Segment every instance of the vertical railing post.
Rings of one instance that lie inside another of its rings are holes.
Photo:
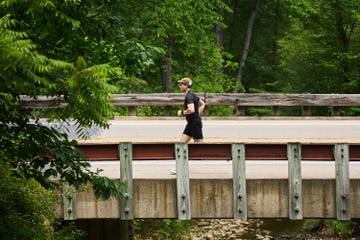
[[[129,116],[136,116],[137,114],[136,108],[137,110],[136,106],[129,106],[128,108]]]
[[[336,198],[337,220],[351,220],[350,211],[350,190],[349,167],[349,148],[348,144],[343,143],[339,143],[334,145],[335,170],[336,170]]]
[[[302,111],[302,116],[311,116],[311,107],[309,106],[303,106],[301,107]]]
[[[272,116],[280,116],[280,107],[278,106],[272,106]]]
[[[247,219],[247,206],[246,183],[246,170],[245,149],[245,145],[240,143],[233,143],[232,146],[232,158],[233,180],[233,188],[234,210],[234,219]]]
[[[244,106],[240,106],[236,105],[236,116],[245,116],[245,107]]]
[[[164,116],[172,116],[172,111],[173,107],[171,106],[165,106],[164,109]]]
[[[338,106],[332,106],[332,116],[340,116],[340,107]]]
[[[175,143],[176,168],[177,195],[177,199],[178,219],[181,220],[186,220],[191,219],[190,194],[189,177],[188,147],[188,143]]]
[[[120,143],[118,147],[119,148],[120,170],[120,179],[126,186],[126,191],[124,194],[124,198],[120,198],[120,216],[121,220],[132,220],[133,218],[133,190],[132,167],[132,143],[126,142],[122,143]]]
[[[76,190],[73,186],[69,186],[69,184],[67,183],[63,183],[63,210],[64,220],[75,220],[76,218]]]
[[[302,191],[301,168],[301,147],[300,143],[288,143],[287,147],[288,169],[289,191],[289,219],[302,219]]]

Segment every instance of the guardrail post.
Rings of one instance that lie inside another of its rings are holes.
[[[132,167],[132,143],[126,142],[122,143],[120,143],[118,147],[119,151],[120,167],[120,180],[124,183],[126,184],[127,190],[124,194],[124,198],[120,198],[120,216],[121,220],[132,220],[133,218],[133,190]]]
[[[288,169],[289,191],[289,219],[302,219],[302,191],[301,168],[301,147],[300,143],[288,143],[287,146]]]
[[[280,107],[278,106],[272,106],[272,115],[275,116],[280,116]]]
[[[172,106],[165,106],[164,109],[164,116],[172,116]]]
[[[191,219],[190,194],[189,179],[189,174],[188,151],[188,143],[175,143],[176,168],[177,193],[177,198],[178,220],[186,220]]]
[[[309,106],[302,106],[302,116],[311,116],[311,107]]]
[[[237,104],[236,109],[236,116],[245,116],[245,107],[243,106],[238,106]]]
[[[129,106],[128,108],[129,116],[136,116],[137,115],[136,106]]]
[[[332,106],[332,116],[340,116],[340,107],[338,106]]]
[[[73,186],[69,186],[69,184],[65,183],[63,183],[63,210],[64,220],[75,220],[76,218],[76,190]]]
[[[343,143],[339,143],[334,145],[334,153],[336,173],[336,197],[337,219],[340,220],[351,220],[350,211],[350,191],[349,168],[349,148],[348,144]]]
[[[247,219],[247,206],[246,183],[246,168],[245,149],[245,145],[241,143],[233,143],[232,146],[232,158],[233,180],[233,188],[234,210],[234,219]]]

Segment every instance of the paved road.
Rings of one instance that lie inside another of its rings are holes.
[[[297,141],[301,141],[305,139],[315,139],[326,141],[331,140],[351,142],[356,142],[360,141],[360,120],[203,120],[203,129],[205,140],[213,141],[220,140],[260,140],[264,141],[278,139]],[[185,125],[185,120],[118,120],[110,121],[110,128],[106,130],[98,129],[92,133],[92,139],[128,140],[134,141],[139,140],[151,141],[162,140],[177,141],[179,138]]]
[[[205,141],[271,142],[269,141],[286,142],[292,141],[301,142],[360,142],[360,120],[211,120],[203,119]],[[125,118],[123,119],[110,121],[110,128],[106,130],[95,127],[88,129],[92,141],[108,142],[129,141],[178,141],[186,122],[182,119],[168,120],[137,120]],[[223,161],[190,161],[190,178],[232,178],[231,161]],[[287,161],[248,161],[246,166],[247,172],[247,178],[288,178]],[[175,167],[175,161],[133,161],[133,172],[134,178],[175,178],[176,176],[169,174],[168,170]],[[302,162],[303,178],[335,178],[334,162]],[[112,178],[120,178],[119,162],[102,162],[91,162],[93,168],[100,168],[104,170],[104,174]],[[360,162],[352,162],[350,166],[350,178],[360,178]],[[70,138],[77,138],[73,127],[68,127],[70,131]]]
[[[279,141],[320,142],[360,142],[360,121],[354,120],[204,120],[204,129],[205,141],[244,141],[250,142],[254,141],[259,142]],[[185,124],[185,120],[135,120],[124,119],[111,121],[109,130],[105,130],[97,128],[90,128],[89,132],[93,141],[115,142],[120,141],[177,141],[182,131]],[[190,161],[190,178],[231,178],[232,174],[231,161]],[[248,161],[246,166],[247,178],[287,178],[288,174],[287,161]],[[133,172],[134,178],[175,178],[176,176],[169,174],[168,170],[175,167],[175,161],[171,160],[169,161],[134,161],[133,166]],[[302,172],[303,178],[335,178],[335,169],[334,162],[302,162]],[[101,162],[92,162],[92,168],[100,168],[105,171],[102,173],[112,178],[120,178],[119,162]],[[360,162],[352,162],[350,165],[350,178],[360,178]]]

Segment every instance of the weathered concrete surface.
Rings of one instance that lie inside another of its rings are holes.
[[[134,179],[133,185],[134,215],[135,218],[177,218],[176,199],[176,179]],[[191,208],[192,218],[233,218],[233,212],[232,179],[190,179]],[[287,179],[247,179],[247,212],[248,218],[288,218],[288,183]],[[335,187],[335,179],[306,179],[302,181],[303,205],[303,218],[336,218]],[[120,205],[118,200],[113,198],[107,201],[95,199],[93,192],[89,190],[83,192],[77,193],[76,202],[76,219],[105,218],[119,218]],[[350,185],[350,209],[352,218],[360,218],[360,179],[353,179]]]
[[[190,177],[190,197],[192,218],[233,218],[233,193],[231,161],[189,161]],[[175,161],[133,161],[133,184],[134,218],[177,218],[176,191],[176,176],[169,174],[168,169],[175,167]],[[288,218],[288,176],[287,161],[247,161],[246,165],[247,183],[247,218]],[[334,162],[302,162],[302,172],[303,218],[336,218],[336,204],[335,169]],[[120,205],[119,200],[113,198],[106,201],[96,199],[92,191],[89,190],[77,193],[76,200],[75,214],[77,219],[106,218],[119,218]],[[360,218],[360,162],[350,162],[350,209],[352,218]],[[103,174],[114,179],[120,179],[119,162],[92,162],[94,168],[104,168]],[[62,216],[63,211],[59,205],[58,215]]]

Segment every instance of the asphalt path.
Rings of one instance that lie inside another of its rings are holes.
[[[277,119],[268,120],[240,119],[218,120],[204,118],[203,122],[204,142],[321,142],[332,143],[337,142],[360,143],[360,120],[318,119],[287,120]],[[122,141],[141,142],[155,142],[178,141],[186,123],[184,119],[175,118],[167,119],[155,119],[147,120],[135,118],[123,118],[110,121],[110,129],[102,129],[95,127],[87,129],[90,138],[86,142],[118,142]],[[232,165],[231,161],[189,161],[190,178],[232,178]],[[287,161],[247,161],[246,166],[247,178],[288,178],[288,168]],[[169,174],[169,169],[175,168],[175,160],[167,160],[165,161],[133,161],[133,177],[149,179],[154,178],[174,178],[177,176]],[[334,162],[325,162],[307,161],[302,163],[302,177],[307,179],[330,178],[335,179],[335,169]],[[93,169],[104,169],[103,174],[111,178],[120,178],[119,161],[90,162]],[[360,178],[360,162],[350,162],[350,178]],[[67,127],[70,138],[78,138],[74,127],[72,123]],[[64,126],[52,124],[52,126],[64,130]]]
[[[203,125],[204,141],[252,141],[256,140],[261,141],[323,141],[360,142],[360,120],[217,120],[203,119]],[[110,129],[99,129],[91,134],[90,139],[97,140],[110,140],[149,141],[178,141],[185,125],[186,121],[182,119],[172,120],[166,120],[162,119],[156,120],[145,120],[124,119],[110,121]]]

